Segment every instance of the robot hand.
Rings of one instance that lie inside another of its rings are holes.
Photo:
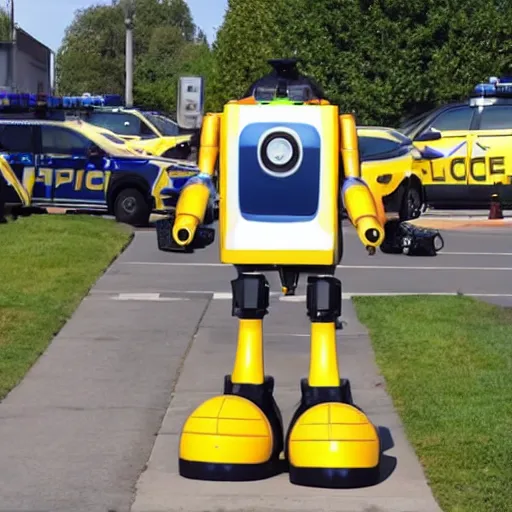
[[[376,202],[370,190],[366,184],[362,179],[350,177],[344,182],[342,191],[344,204],[348,215],[357,232],[358,236],[370,255],[374,255],[377,248],[383,243],[385,236],[383,221],[380,217]]]
[[[204,221],[210,197],[211,181],[210,177],[206,175],[200,175],[191,179],[184,188],[180,195],[176,209],[175,221],[172,230],[172,237],[177,245],[183,247],[191,245],[195,237],[197,229]]]
[[[210,188],[209,183],[209,176],[198,175],[187,183],[180,195],[175,213],[166,219],[157,221],[156,225],[158,246],[160,250],[170,252],[190,252],[196,249],[201,249],[213,244],[215,237],[215,229],[202,226],[209,207]],[[209,223],[213,222],[213,217],[210,213],[211,218]]]

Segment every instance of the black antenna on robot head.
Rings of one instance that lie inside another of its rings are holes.
[[[301,62],[301,59],[295,58],[290,58],[286,59],[272,59],[267,61],[269,65],[273,67],[275,74],[280,78],[286,79],[291,78],[297,78],[300,74],[297,68],[298,63]]]

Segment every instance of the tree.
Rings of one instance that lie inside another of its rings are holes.
[[[221,108],[224,102],[241,94],[250,82],[268,70],[265,62],[268,57],[298,56],[304,60],[302,68],[322,85],[330,99],[344,111],[355,111],[359,124],[379,124],[396,126],[403,116],[428,109],[444,102],[465,97],[475,83],[486,79],[489,75],[512,74],[512,3],[502,0],[328,0],[308,0],[231,0],[214,49],[214,94],[216,108]]]
[[[77,95],[86,92],[124,94],[124,50],[125,38],[124,17],[121,8],[117,6],[94,6],[78,11],[72,24],[67,28],[62,46],[58,52],[56,60],[57,84],[60,93]]]
[[[285,8],[287,0],[229,0],[227,13],[223,24],[218,32],[216,41],[213,46],[214,56],[212,66],[212,77],[213,83],[210,90],[213,96],[212,103],[216,109],[220,109],[227,100],[240,97],[245,91],[248,85],[260,76],[268,72],[267,60],[283,53],[281,31],[280,10]]]
[[[205,41],[204,33],[196,28],[185,0],[136,0],[136,13],[134,21],[134,103],[145,108],[171,111],[175,109],[178,76],[188,69],[201,73],[202,67],[209,68],[210,49]],[[118,0],[113,0],[111,5],[97,5],[77,12],[74,21],[67,29],[63,43],[57,55],[57,82],[60,94],[105,93],[124,94],[125,74],[125,36],[124,15]]]
[[[11,41],[12,36],[11,31],[11,22],[9,13],[3,8],[0,8],[0,41]]]

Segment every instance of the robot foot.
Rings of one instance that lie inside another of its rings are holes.
[[[283,447],[283,430],[281,414],[272,395],[274,383],[272,377],[267,377],[263,385],[233,384],[229,375],[225,380],[225,388],[224,395],[212,398],[206,401],[193,412],[184,425],[180,442],[179,472],[182,477],[199,480],[220,481],[252,481],[270,478],[284,471],[284,461],[279,460]]]
[[[338,388],[311,388],[305,379],[302,383],[303,396],[301,404],[292,421],[287,435],[287,458],[289,462],[290,483],[303,486],[326,488],[359,488],[375,485],[379,482],[380,442],[377,430],[362,411],[352,403],[349,381],[342,381]]]

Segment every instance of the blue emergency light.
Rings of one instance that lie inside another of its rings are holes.
[[[488,83],[480,83],[474,88],[472,96],[487,97],[512,97],[512,77],[504,76],[499,78],[497,77],[490,77]]]
[[[118,107],[122,107],[122,99],[120,95],[102,95],[104,96],[86,94],[79,96],[64,96],[60,97],[41,94],[29,94],[0,92],[0,111],[13,110],[30,110],[38,108],[53,109],[74,109],[98,107],[105,106]]]

